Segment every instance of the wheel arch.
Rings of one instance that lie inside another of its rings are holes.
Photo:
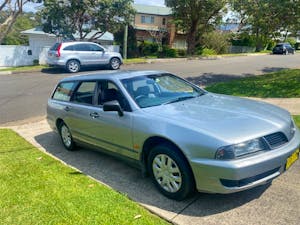
[[[192,170],[191,166],[186,156],[177,144],[176,144],[170,140],[164,137],[157,136],[154,136],[150,137],[144,142],[142,150],[142,153],[140,157],[140,160],[143,166],[143,172],[146,174],[148,174],[149,170],[148,172],[147,160],[150,152],[154,147],[158,145],[165,144],[169,145],[175,148],[177,152],[177,153],[181,155],[181,156],[186,162],[195,181],[195,179],[194,174]]]

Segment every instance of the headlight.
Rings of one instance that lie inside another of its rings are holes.
[[[264,143],[261,138],[257,138],[252,140],[237,144],[223,147],[219,148],[216,154],[215,158],[218,159],[223,160],[234,159],[245,155],[250,154],[267,149]]]

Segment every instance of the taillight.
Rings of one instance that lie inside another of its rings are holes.
[[[59,44],[58,49],[57,47],[57,51],[55,55],[57,56],[55,57],[60,57],[61,54],[60,53],[61,48],[62,44]]]

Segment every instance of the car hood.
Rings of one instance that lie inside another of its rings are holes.
[[[151,116],[155,116],[163,118],[169,122],[185,128],[196,130],[198,132],[204,133],[228,143],[237,143],[269,134],[280,131],[289,132],[290,121],[291,121],[289,112],[273,105],[248,99],[216,94],[208,93],[199,97],[179,102],[154,107],[146,108],[143,110]]]

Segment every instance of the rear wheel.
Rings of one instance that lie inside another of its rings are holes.
[[[169,198],[177,200],[182,200],[194,191],[194,179],[191,171],[188,164],[182,155],[178,151],[176,148],[171,145],[167,144],[163,144],[157,146],[153,148],[149,154],[148,161],[148,171],[150,171],[151,176],[155,185],[161,193]]]
[[[59,132],[62,142],[64,146],[67,150],[71,151],[75,149],[75,143],[73,139],[72,135],[69,128],[68,127],[64,122],[61,122],[59,126]]]
[[[112,58],[110,61],[110,64],[109,65],[112,70],[116,70],[120,68],[121,63],[120,59],[116,58]]]
[[[66,65],[66,67],[67,71],[71,73],[75,73],[79,72],[80,68],[80,64],[78,60],[69,60]]]

